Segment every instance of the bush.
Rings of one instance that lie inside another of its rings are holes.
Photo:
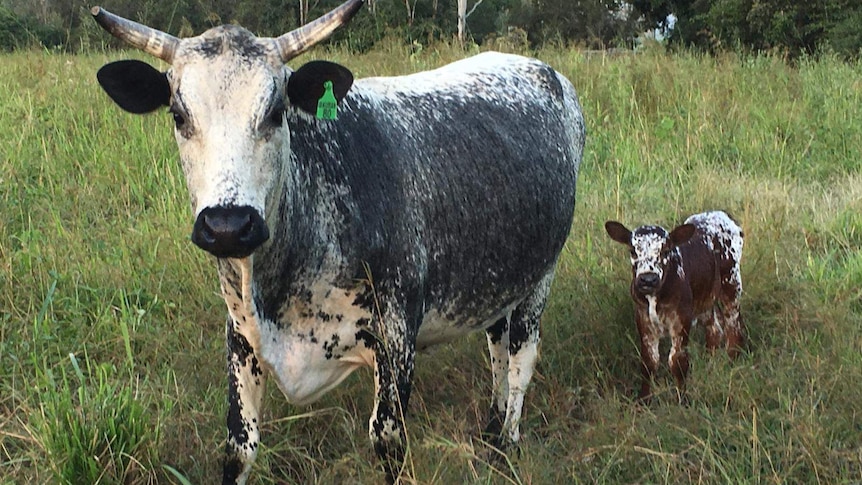
[[[65,35],[61,29],[42,23],[31,17],[19,16],[8,8],[0,6],[0,50],[10,51],[19,48],[37,45],[50,48],[63,44]]]
[[[836,25],[829,31],[828,38],[830,45],[836,53],[847,59],[858,59],[862,53],[862,29],[859,28],[862,23],[862,8],[858,8],[850,13],[849,13],[845,19]]]

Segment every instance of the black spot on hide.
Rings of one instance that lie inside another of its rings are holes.
[[[243,467],[242,463],[233,450],[230,444],[226,444],[226,455],[223,467],[223,483],[227,484],[230,483],[236,483]]]
[[[247,339],[241,334],[235,331],[233,325],[229,325],[229,329],[227,333],[227,341],[228,351],[232,354],[236,355],[237,360],[240,366],[250,365],[252,375],[259,376],[264,374],[257,358],[254,354],[254,351]]]
[[[378,340],[373,334],[365,330],[359,330],[355,335],[356,341],[364,344],[366,348],[372,349],[376,348]],[[367,323],[367,319],[360,319],[360,321],[365,320]]]
[[[352,304],[359,307],[370,311],[374,309],[374,298],[373,291],[366,288],[360,292],[356,295]]]
[[[325,356],[327,359],[331,359],[335,357],[334,352],[340,341],[340,337],[336,334],[333,334],[328,342],[324,343],[323,347],[326,352]]]
[[[517,353],[529,337],[529,332],[525,325],[521,322],[515,323],[514,321],[509,328],[509,349],[510,353]]]
[[[503,335],[507,330],[508,321],[504,316],[496,322],[490,327],[486,331],[486,332],[490,339],[491,343],[496,344],[500,343]]]

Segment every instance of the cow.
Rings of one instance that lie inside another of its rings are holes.
[[[713,351],[724,341],[729,357],[736,358],[744,344],[744,325],[740,310],[742,287],[740,268],[743,244],[743,231],[726,212],[713,211],[692,215],[670,232],[659,226],[643,225],[630,232],[621,222],[607,221],[604,227],[611,239],[629,247],[631,253],[632,277],[630,292],[634,301],[636,326],[639,332],[642,378],[638,400],[645,401],[651,397],[651,383],[659,365],[659,343],[661,338],[670,337],[671,345],[668,355],[668,365],[675,381],[680,403],[685,403],[685,382],[689,367],[687,348],[691,326],[695,320],[704,326],[707,348]]]
[[[101,86],[119,107],[132,113],[148,113],[165,106],[170,113],[193,212],[192,242],[215,257],[222,295],[227,307],[228,413],[223,483],[245,483],[260,442],[260,407],[266,378],[272,378],[290,403],[305,404],[315,401],[361,366],[373,367],[376,394],[369,422],[369,438],[390,484],[400,478],[405,446],[404,414],[410,397],[416,350],[485,330],[494,380],[489,417],[482,436],[502,449],[517,444],[524,397],[537,358],[540,321],[559,257],[572,225],[576,183],[585,137],[584,119],[574,87],[563,75],[536,59],[488,52],[433,70],[400,77],[354,78],[347,68],[324,60],[311,61],[293,70],[285,64],[344,24],[362,6],[362,0],[349,0],[321,18],[277,38],[259,38],[241,27],[225,25],[182,40],[95,7],[91,11],[99,25],[121,40],[170,64],[165,73],[141,61],[122,60],[104,65],[96,75]]]

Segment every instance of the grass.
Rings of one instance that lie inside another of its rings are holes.
[[[146,447],[158,444],[158,427],[152,428],[146,416],[146,410],[136,397],[130,385],[114,375],[116,370],[107,364],[92,370],[87,360],[89,379],[85,376],[74,354],[69,355],[78,383],[74,385],[62,366],[61,376],[55,377],[49,367],[38,383],[37,392],[42,412],[33,419],[34,433],[40,436],[54,473],[54,478],[63,483],[118,483],[139,465],[133,461],[136,453],[147,453]]]
[[[862,64],[844,64],[828,56],[788,64],[778,57],[668,55],[651,49],[636,55],[586,57],[574,50],[550,48],[533,53],[568,76],[579,91],[589,131],[572,234],[563,253],[544,322],[542,357],[525,405],[521,453],[500,470],[487,465],[476,440],[490,397],[490,374],[482,335],[420,355],[408,419],[408,468],[417,483],[858,483],[862,478],[862,251]],[[0,57],[0,311],[0,483],[210,483],[217,480],[225,435],[224,314],[213,263],[189,242],[191,215],[167,115],[137,117],[121,113],[99,89],[93,76],[98,67],[125,54],[100,52],[79,57],[28,51]],[[627,256],[602,232],[604,220],[675,225],[691,213],[716,208],[731,212],[745,229],[743,312],[749,329],[750,351],[735,361],[704,351],[700,332],[694,335],[689,407],[674,405],[671,381],[665,373],[657,383],[658,400],[649,407],[634,405],[638,359],[628,287]],[[366,483],[380,481],[366,431],[373,393],[370,372],[362,369],[313,407],[291,407],[271,385],[265,401],[264,441],[253,475],[254,483]],[[392,43],[357,57],[338,49],[307,54],[345,63],[358,77],[412,72],[441,65],[465,55],[449,45],[427,46],[418,54]]]

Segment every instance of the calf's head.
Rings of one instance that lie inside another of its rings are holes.
[[[251,254],[269,238],[270,225],[289,170],[284,164],[290,157],[290,131],[285,122],[287,111],[294,110],[312,118],[317,112],[318,102],[330,88],[338,103],[345,97],[352,84],[353,76],[346,68],[330,62],[312,61],[292,72],[285,63],[325,38],[350,19],[361,6],[364,0],[349,0],[328,14],[300,28],[276,38],[258,38],[245,29],[230,25],[213,28],[196,37],[181,39],[112,14],[96,6],[91,10],[98,24],[118,38],[168,63],[171,67],[164,73],[141,61],[127,60],[107,64],[96,74],[100,85],[121,108],[133,113],[147,113],[166,106],[175,124],[175,135],[195,217],[192,242],[218,257],[242,258]]]
[[[611,239],[629,247],[631,258],[633,277],[633,289],[643,295],[654,295],[660,290],[668,274],[668,270],[672,263],[680,264],[680,254],[678,246],[688,241],[695,232],[695,227],[691,224],[682,224],[669,233],[664,228],[656,226],[640,226],[632,232],[619,222],[613,221],[607,221],[604,226]]]

